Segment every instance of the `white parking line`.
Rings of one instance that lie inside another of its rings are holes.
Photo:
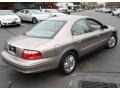
[[[29,25],[25,24],[22,23],[21,26],[25,26],[25,27]]]

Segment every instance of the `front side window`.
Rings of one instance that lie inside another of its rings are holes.
[[[25,10],[25,14],[29,14],[31,12],[29,10]]]
[[[23,11],[19,11],[22,13],[24,13],[24,10],[21,10]]]
[[[27,36],[33,37],[44,38],[52,38],[63,25],[64,25],[65,21],[61,21],[51,20],[45,20],[47,21],[42,21],[42,22],[38,24],[33,28],[24,34]]]
[[[82,20],[78,21],[78,22],[74,24],[72,31],[73,36],[74,35],[78,35],[89,32],[89,28],[86,22],[84,21],[86,20]]]

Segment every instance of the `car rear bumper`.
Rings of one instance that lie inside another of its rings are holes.
[[[54,69],[58,68],[59,62],[58,63],[57,59],[53,58],[47,59],[41,60],[43,59],[34,61],[29,61],[23,60],[14,56],[9,54],[8,52],[4,51],[0,54],[2,54],[2,60],[9,65],[9,66],[17,71],[24,73],[35,73],[45,71],[52,69]]]

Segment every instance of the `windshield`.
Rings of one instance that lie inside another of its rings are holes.
[[[40,14],[43,13],[39,10],[32,10],[30,11],[34,14]]]
[[[11,11],[7,10],[0,10],[0,15],[12,15],[15,14]]]
[[[27,36],[33,37],[44,38],[52,38],[63,25],[64,25],[65,21],[57,21],[49,20],[45,20],[47,21],[42,21],[42,22],[38,24],[33,28],[29,31],[24,34]]]

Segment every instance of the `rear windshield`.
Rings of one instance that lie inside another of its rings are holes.
[[[25,33],[26,36],[34,37],[43,38],[50,38],[54,37],[55,34],[62,28],[65,23],[65,21],[60,21],[46,20],[47,21],[43,21],[38,24],[30,30]]]

